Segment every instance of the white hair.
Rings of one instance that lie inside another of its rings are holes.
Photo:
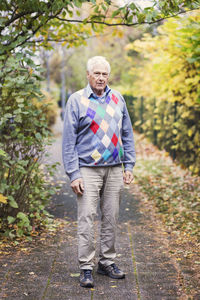
[[[89,73],[93,70],[94,66],[98,64],[102,64],[106,66],[108,70],[108,73],[110,73],[111,69],[109,62],[107,61],[105,57],[101,56],[95,56],[91,58],[90,58],[87,63],[87,70]]]

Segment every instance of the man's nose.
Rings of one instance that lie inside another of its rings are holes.
[[[103,80],[104,78],[103,74],[100,74],[99,77],[100,80]]]

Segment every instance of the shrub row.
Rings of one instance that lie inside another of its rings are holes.
[[[137,65],[133,66],[133,73],[138,75],[134,85],[134,89],[130,92],[138,98],[127,99],[130,107],[132,104],[132,118],[134,122],[133,127],[148,136],[160,149],[166,149],[175,160],[184,166],[189,168],[194,174],[200,174],[200,87],[200,50],[200,16],[197,14],[192,14],[191,16],[168,21],[158,29],[158,33],[154,38],[147,33],[142,40],[135,41],[126,48],[137,51],[139,59]]]

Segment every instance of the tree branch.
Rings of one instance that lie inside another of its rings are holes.
[[[27,42],[31,37],[35,35],[37,31],[49,21],[52,19],[56,18],[57,16],[60,12],[60,11],[58,12],[54,15],[50,16],[44,23],[41,22],[33,31],[32,29],[32,33],[28,35],[26,39],[17,45],[16,44],[14,48],[17,47],[21,46]],[[6,43],[5,48],[12,44],[13,42],[17,41],[17,40],[20,36],[24,36],[29,33],[28,32],[28,31],[23,31],[21,32],[11,41],[7,44]],[[33,20],[41,15],[43,13],[39,13],[38,15],[33,17],[30,21],[27,26],[27,28],[31,26],[28,26],[32,23],[32,19]],[[8,51],[6,49],[3,54],[4,54]],[[11,51],[12,49],[12,48],[10,49]]]
[[[33,13],[38,13],[40,15],[44,14],[44,10],[43,12],[39,11],[37,11],[33,8],[34,9],[28,9],[25,11],[20,12],[22,13],[15,14],[14,12],[16,12],[18,6],[13,13],[12,16],[4,25],[0,27],[0,31],[1,30],[8,26],[14,22],[18,19],[27,15],[29,15]],[[47,3],[47,8],[50,9],[50,7],[51,7],[54,1],[55,0],[49,1],[52,2],[52,3]]]
[[[65,22],[74,23],[78,23],[95,24],[99,24],[109,26],[128,26],[128,27],[145,24],[149,24],[149,25],[157,23],[166,19],[172,18],[182,14],[185,14],[192,11],[199,10],[200,8],[200,7],[198,8],[192,9],[185,11],[181,11],[175,14],[158,19],[154,21],[148,22],[145,21],[140,23],[141,22],[127,23],[123,22],[117,23],[110,23],[103,21],[92,21],[90,20],[86,21],[80,20],[66,19],[59,17],[55,17],[59,20]]]

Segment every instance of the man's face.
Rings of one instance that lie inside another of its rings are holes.
[[[98,64],[94,66],[92,71],[91,72],[87,72],[87,78],[90,85],[92,89],[96,94],[100,96],[103,95],[104,91],[108,81],[109,75],[108,71],[107,66],[106,66],[102,64]]]

